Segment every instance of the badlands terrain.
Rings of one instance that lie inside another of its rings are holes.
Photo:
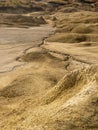
[[[36,0],[32,1],[26,0],[15,0],[15,2],[8,0],[10,1],[2,1],[0,4],[0,130],[98,130],[98,4],[97,0],[52,0]]]

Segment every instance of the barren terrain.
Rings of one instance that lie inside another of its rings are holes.
[[[88,2],[86,1],[82,3],[77,1],[73,2],[60,1],[61,3],[54,0],[55,4],[51,1],[52,5],[59,5],[53,12],[47,13],[47,11],[43,12],[33,12],[26,14],[21,14],[31,19],[32,16],[35,20],[35,16],[39,17],[45,21],[44,25],[38,22],[38,26],[34,28],[34,24],[28,24],[27,19],[24,25],[21,20],[14,24],[13,20],[10,21],[8,17],[7,21],[13,22],[9,25],[5,23],[6,17],[4,19],[5,14],[1,15],[3,23],[1,21],[0,34],[0,98],[0,130],[98,130],[98,21],[97,2],[91,1]],[[39,1],[42,5],[44,2]],[[16,14],[12,16],[16,18]],[[50,5],[49,3],[45,2],[46,3]],[[76,8],[78,4],[78,8]]]

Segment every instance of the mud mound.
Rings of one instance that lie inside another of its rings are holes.
[[[19,0],[11,1],[13,0],[10,0],[6,1],[1,1],[0,4],[0,12],[5,13],[19,13],[17,14],[24,13],[33,12],[40,11],[44,11],[50,13],[50,12],[59,11],[59,10],[66,13],[66,12],[71,13],[69,12],[74,12],[82,10],[91,11],[98,11],[97,4],[97,2],[88,2],[76,0],[71,0],[73,1],[67,0],[46,0],[48,1],[36,0],[31,1],[29,0]]]
[[[97,42],[84,42],[82,43],[77,45],[77,46],[82,47],[91,47],[98,46]]]
[[[58,33],[56,34],[52,37],[48,39],[47,40],[47,41],[52,42],[56,42],[69,43],[74,43],[87,42],[97,42],[98,40],[98,35],[96,34],[85,34],[71,33],[67,34],[69,33]]]
[[[84,27],[89,29],[89,28],[93,30],[94,30],[98,29],[97,25],[98,21],[98,19],[97,14],[98,16],[97,12],[89,12],[83,11],[85,12],[75,12],[72,14],[71,12],[70,14],[66,13],[66,16],[68,16],[68,17],[64,17],[64,14],[63,17],[61,13],[60,17],[58,16],[56,16],[57,18],[56,24],[58,28],[58,29],[62,30],[65,29],[63,30],[68,31],[68,27],[69,27],[69,31],[74,30],[72,29],[79,28],[79,26],[81,31],[81,28],[85,28]]]
[[[32,79],[34,79],[32,75],[32,77],[30,76],[26,76],[24,77],[25,76],[21,77],[17,80],[12,82],[9,86],[5,87],[4,89],[0,91],[0,96],[7,97],[5,98],[9,97],[7,98],[13,98],[26,95],[30,95],[32,93],[33,95],[32,89],[34,88],[31,87],[31,83],[34,83],[34,80]],[[27,88],[28,86],[28,90]]]
[[[75,43],[82,42],[86,41],[87,37],[86,39],[86,35],[78,34],[72,34],[64,33],[66,34],[62,33],[59,33],[61,34],[57,34],[52,37],[48,39],[48,41],[53,42],[57,42],[70,43]]]
[[[37,26],[41,24],[46,24],[46,22],[44,18],[42,16],[38,17],[27,16],[19,15],[0,15],[0,24],[2,25],[6,25],[15,26],[13,25],[20,26],[18,25],[25,26]]]
[[[28,71],[28,68],[26,72],[22,72],[22,70],[19,71],[20,75],[18,77],[13,75],[14,79],[12,79],[11,83],[10,81],[10,85],[6,85],[3,89],[1,89],[0,93],[0,97],[8,98],[12,99],[17,98],[21,98],[27,96],[31,96],[33,97],[36,93],[38,96],[38,93],[43,93],[44,89],[48,88],[48,87],[53,85],[56,84],[59,79],[59,76],[61,77],[61,75],[58,75],[56,77],[56,73],[58,73],[59,69],[61,69],[61,73],[63,73],[65,68],[64,63],[60,58],[56,57],[55,56],[51,54],[46,51],[36,50],[36,51],[28,53],[23,56],[19,58],[19,60],[27,62],[30,62],[27,64],[31,64],[31,69],[32,70]],[[1,86],[3,84],[1,80]],[[39,91],[43,90],[42,91],[42,92]],[[23,73],[22,75],[20,74]],[[10,76],[9,78],[11,78]]]
[[[67,33],[78,33],[87,34],[92,33],[97,34],[98,30],[98,25],[97,24],[93,25],[95,24],[86,24],[82,23],[76,24],[70,23],[68,24],[62,25],[58,27],[57,32],[64,33],[62,32]]]
[[[90,84],[91,84],[96,81],[97,81],[96,76],[97,75],[98,77],[97,71],[98,73],[98,67],[91,67],[87,68],[84,68],[80,70],[72,72],[69,74],[63,77],[58,83],[58,84],[49,91],[44,98],[46,104],[47,104],[54,101],[54,100],[58,100],[56,99],[58,98],[63,95],[63,96],[66,95],[65,99],[67,100],[75,95],[75,94],[86,86],[90,86]]]
[[[55,86],[51,88],[38,98],[40,99],[41,97],[40,104],[38,101],[38,105],[32,107],[32,105],[31,104],[27,110],[29,114],[26,119],[22,122],[22,127],[21,126],[18,128],[23,128],[25,130],[29,127],[30,128],[35,128],[35,127],[41,130],[44,128],[47,130],[58,130],[61,126],[61,130],[74,129],[86,128],[87,130],[95,128],[97,129],[98,123],[98,119],[97,121],[98,113],[97,115],[98,109],[97,110],[98,104],[98,93],[97,95],[98,89],[98,84],[97,80],[98,76],[98,66],[89,66],[91,67],[86,67],[79,70],[73,71],[70,73],[64,76]],[[25,123],[30,119],[31,119],[30,122],[31,125],[30,126],[28,122],[26,127]],[[29,102],[31,102],[30,99]],[[85,112],[85,117],[84,115]]]
[[[53,59],[59,59],[55,57],[46,51],[38,51],[40,52],[35,51],[37,52],[32,52],[25,54],[27,55],[21,56],[20,60],[22,61],[29,62],[37,61],[40,62],[38,61],[42,62],[46,60],[48,59],[46,58]]]
[[[98,19],[97,16],[95,17],[90,17],[82,19],[80,22],[85,23],[98,23]],[[78,22],[79,22],[79,21],[78,20]]]
[[[32,2],[28,0],[23,1],[21,0],[17,0],[13,1],[7,0],[9,1],[1,1],[0,4],[0,13],[11,13],[15,14],[13,13],[19,14],[33,12],[40,11],[44,11],[44,7],[43,9],[42,5],[45,6],[44,2],[39,2],[39,5],[36,1],[32,1]]]
[[[17,14],[22,13],[36,12],[39,11],[47,11],[45,12],[49,11],[53,11],[58,9],[58,8],[63,6],[64,4],[65,6],[66,1],[60,0],[61,1],[56,0],[52,1],[54,0],[41,1],[43,0],[34,0],[32,1],[28,0],[22,1],[24,0],[16,0],[14,1],[11,0],[7,1],[1,1],[0,4],[0,12],[3,13],[19,13]]]
[[[72,32],[77,33],[89,33],[93,32],[93,29],[91,27],[85,26],[79,26],[77,27],[72,30]]]
[[[82,88],[78,90],[78,92],[77,91],[77,88],[74,88],[74,90],[69,92],[73,93],[77,92],[74,96],[69,99],[70,100],[65,101],[66,99],[66,97],[63,101],[64,103],[57,113],[56,118],[59,118],[59,121],[55,120],[54,124],[57,129],[57,125],[58,126],[58,130],[62,124],[63,125],[62,129],[78,129],[82,128],[82,129],[86,128],[87,130],[92,129],[92,130],[95,129],[97,130],[98,126],[98,113],[97,115],[98,109],[97,110],[98,104],[98,84],[97,80],[98,76],[98,66],[96,67],[91,67],[87,68],[82,71],[81,69],[80,73],[81,77],[79,81],[80,81],[78,85],[77,84],[79,82],[76,82],[76,85],[78,88],[82,83]],[[65,97],[63,96],[67,96],[68,92],[67,94],[65,90],[65,94],[64,92],[62,97],[61,95],[61,99]],[[84,114],[85,112],[85,116]],[[66,122],[67,120],[67,124]],[[56,126],[55,124],[56,122]]]

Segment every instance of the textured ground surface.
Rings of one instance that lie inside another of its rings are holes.
[[[38,27],[24,28],[14,28],[4,27],[0,28],[0,60],[1,58],[0,63],[0,72],[8,71],[12,70],[15,66],[19,66],[21,64],[25,64],[23,63],[18,63],[20,62],[16,61],[17,57],[18,57],[24,53],[26,49],[29,49],[31,47],[37,46],[42,43],[42,40],[50,34],[52,33],[53,29],[49,26],[45,25],[45,26]]]
[[[61,9],[51,14],[44,14],[44,18],[49,24],[49,26],[37,27],[35,29],[29,28],[28,29],[24,28],[17,29],[5,28],[6,29],[1,28],[0,36],[1,44],[0,56],[0,61],[3,65],[1,71],[4,69],[4,64],[7,69],[10,65],[9,61],[16,62],[16,61],[12,59],[18,57],[17,62],[20,64],[27,63],[23,66],[18,67],[13,71],[0,74],[0,130],[98,130],[98,12],[86,11],[80,10],[80,8],[87,10],[91,9],[95,9],[93,5],[86,3],[85,7],[79,6],[80,11],[74,10],[72,13],[64,8],[58,8]],[[54,35],[48,36],[50,37],[41,42],[42,44],[39,45],[40,41],[42,38],[47,36],[53,30],[52,25],[57,28]],[[25,53],[21,55],[21,54],[29,45],[34,47],[29,49]],[[29,16],[36,15],[32,13],[27,15]],[[9,46],[14,47],[8,50]],[[71,6],[70,11],[73,10]],[[39,42],[32,42],[38,40]],[[10,41],[14,43],[14,44],[8,42]],[[8,56],[5,56],[7,52]],[[40,14],[38,12],[37,16]],[[76,1],[75,7],[77,3]],[[7,61],[7,65],[5,64]]]

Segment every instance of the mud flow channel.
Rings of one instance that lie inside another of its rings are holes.
[[[40,44],[41,44],[42,40],[47,37],[54,32],[54,29],[48,25],[44,25],[44,26],[35,27],[25,28],[17,28],[1,27],[0,30],[0,73],[4,73],[3,72],[14,70],[12,69],[16,67],[25,64],[22,62],[20,62],[16,60],[26,49],[37,46]]]

